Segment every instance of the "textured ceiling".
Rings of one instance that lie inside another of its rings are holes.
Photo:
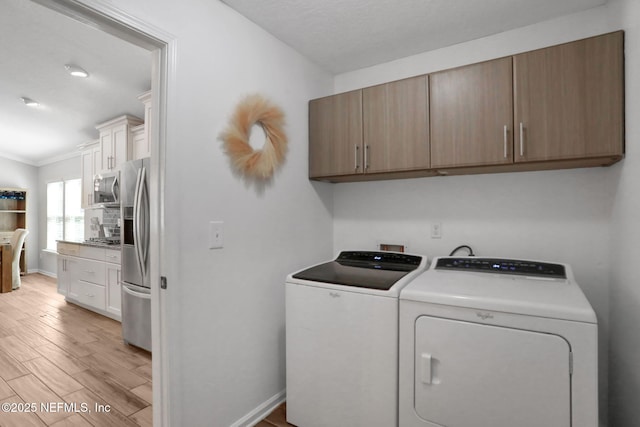
[[[125,113],[143,117],[144,109],[136,95],[150,89],[151,75],[151,54],[147,51],[27,0],[2,0],[0,19],[0,115],[0,155],[36,165],[75,151],[77,145],[97,139],[96,124]],[[77,64],[89,72],[91,76],[86,79],[72,78],[63,67],[68,63]],[[22,103],[20,97],[28,97],[42,103],[38,109],[29,108]]]
[[[74,151],[77,145],[96,139],[95,124],[125,113],[142,116],[143,108],[136,96],[150,88],[151,56],[149,52],[27,0],[2,0],[0,26],[0,155],[35,164],[41,164]],[[340,73],[447,46],[597,6],[607,1],[602,0],[322,0],[223,0],[227,4],[330,72]],[[72,79],[63,68],[65,63],[75,63],[85,68],[91,75],[89,79]],[[28,109],[20,99],[24,95],[42,103],[39,109]]]
[[[225,3],[325,69],[333,73],[341,73],[482,37],[604,4],[608,0],[319,0],[221,0]]]

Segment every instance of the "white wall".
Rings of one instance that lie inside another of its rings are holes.
[[[628,206],[620,206],[620,191],[625,189],[636,204],[640,197],[632,192],[634,180],[628,176],[633,165],[633,142],[627,138],[627,160],[611,167],[558,171],[429,178],[381,182],[338,184],[334,190],[334,251],[349,248],[375,248],[376,241],[407,242],[412,251],[432,256],[446,255],[459,244],[469,244],[481,255],[495,255],[559,261],[571,264],[578,281],[597,313],[599,322],[600,416],[602,425],[607,423],[608,376],[609,306],[611,251],[618,248],[620,237],[611,242],[611,230],[620,228],[611,221],[614,204],[628,223],[638,211]],[[621,25],[620,5],[615,1],[606,6],[477,40],[340,75],[335,78],[335,93],[509,55],[630,27]],[[640,324],[640,315],[628,313],[640,297],[635,290],[635,299],[627,300],[628,309],[614,316]],[[430,239],[430,225],[437,222],[442,223],[442,239]],[[627,74],[627,101],[634,95],[629,68]],[[640,361],[630,354],[624,359],[638,371]],[[628,391],[639,392],[638,382],[625,381]],[[627,61],[635,62],[637,54],[627,45]],[[640,348],[640,339],[636,338],[634,349]],[[635,233],[640,231],[636,218]],[[614,313],[621,307],[615,306],[610,311]],[[627,33],[627,42],[634,36]],[[627,286],[621,292],[634,288]]]
[[[220,2],[209,0],[190,0],[179,2],[168,0],[115,0],[110,3],[145,22],[175,36],[177,41],[175,96],[169,99],[166,187],[167,301],[170,366],[169,385],[172,426],[229,426],[262,403],[284,390],[284,282],[286,273],[332,256],[331,185],[308,182],[307,176],[307,101],[332,91],[333,78]],[[285,113],[290,146],[287,161],[272,182],[262,188],[246,183],[232,173],[218,137],[240,97],[253,92],[264,94],[282,107]],[[208,227],[211,220],[224,220],[224,249],[208,250]]]
[[[25,241],[25,245],[27,268],[29,272],[37,271],[38,267],[38,244],[39,238],[37,213],[40,205],[38,188],[37,184],[38,172],[38,168],[21,162],[0,157],[0,187],[9,187],[24,188],[28,190],[27,197],[27,208],[26,227],[30,231]]]
[[[41,273],[52,276],[57,276],[57,254],[44,250],[46,247],[46,228],[47,184],[50,182],[81,178],[81,161],[78,153],[78,156],[48,164],[37,168],[38,176],[37,192],[38,196],[38,205],[42,208],[37,211],[38,219],[37,218],[38,229],[41,230],[37,243],[39,259],[38,268]]]

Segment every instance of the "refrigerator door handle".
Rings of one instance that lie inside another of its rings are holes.
[[[115,202],[120,202],[120,198],[117,190],[115,189],[119,187],[119,179],[117,175],[116,175],[113,180],[111,187],[111,193]]]
[[[146,175],[147,171],[144,166],[142,169],[140,185],[141,189],[140,200],[140,208],[139,206],[141,220],[140,224],[141,228],[140,232],[141,236],[140,244],[141,248],[142,261],[143,285],[148,273],[147,264],[149,249],[149,194]]]
[[[142,282],[144,285],[144,272],[142,251],[141,244],[140,222],[141,212],[141,198],[142,188],[141,184],[142,178],[142,169],[139,169],[137,175],[135,192],[134,197],[133,227],[134,240],[135,244],[136,256],[142,277]]]
[[[122,282],[122,286],[123,292],[124,292],[133,296],[144,299],[151,299],[151,294],[149,293],[145,293],[136,291],[125,285],[127,284],[123,283]]]

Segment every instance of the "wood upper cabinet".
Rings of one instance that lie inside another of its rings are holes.
[[[309,101],[309,178],[338,182],[453,174],[524,171],[612,165],[624,156],[624,64],[623,31],[612,33],[516,55]]]
[[[430,87],[431,167],[435,168],[505,164],[512,162],[513,117],[512,86],[512,59],[508,57],[436,73],[429,75]]]
[[[365,173],[402,171],[429,168],[428,91],[426,75],[418,77],[397,81],[363,89],[363,108],[364,154],[363,161]]]
[[[354,174],[362,172],[362,90],[354,91],[309,101],[309,177],[314,178]]]
[[[622,156],[624,148],[623,113],[623,32],[617,32],[517,55],[514,58],[514,88],[516,133],[515,142],[515,162],[521,162],[585,158],[607,156]]]

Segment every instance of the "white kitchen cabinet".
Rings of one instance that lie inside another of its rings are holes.
[[[69,289],[67,299],[72,299],[88,308],[94,308],[104,312],[106,307],[105,303],[106,299],[105,294],[105,286],[103,285],[93,283],[80,280],[74,280],[69,285]]]
[[[106,310],[111,313],[121,318],[121,286],[120,282],[121,272],[121,266],[118,264],[106,264],[106,281],[107,301]]]
[[[71,284],[79,280],[80,265],[79,264],[80,258],[69,256],[65,256],[58,254],[58,273],[57,277],[58,293],[67,296],[69,295],[69,291]]]
[[[105,267],[106,278],[105,276],[107,297],[106,306],[106,311],[120,318],[121,318],[121,286],[120,282],[121,278],[121,251],[106,249],[105,252],[105,258],[106,262]]]
[[[132,159],[133,148],[133,141],[132,128],[143,123],[142,119],[128,115],[124,115],[100,124],[95,127],[100,131],[99,144],[101,154],[99,168],[99,173],[107,173],[117,171],[122,163]]]
[[[67,301],[77,304],[85,308],[117,320],[121,320],[120,279],[120,251],[106,248],[66,242],[58,242],[58,292],[66,297]]]
[[[70,271],[67,267],[69,261],[69,257],[58,255],[57,262],[57,289],[58,293],[66,296],[68,293],[68,286],[71,280]]]
[[[101,160],[101,156],[100,147],[98,141],[92,143],[85,146],[81,153],[81,168],[82,190],[82,198],[81,207],[84,209],[91,207],[94,203],[93,199],[94,195],[94,175],[98,173]]]
[[[132,158],[134,160],[143,158],[149,156],[148,151],[148,146],[147,142],[145,138],[145,124],[132,128],[132,151],[133,149]]]
[[[144,119],[144,125],[141,125],[139,131],[138,128],[134,128],[134,134],[133,155],[132,159],[139,159],[149,157],[151,156],[151,132],[152,128],[151,123],[151,107],[152,109],[151,91],[148,91],[137,97],[143,103],[145,108]],[[138,137],[135,133],[139,132],[141,133]]]

